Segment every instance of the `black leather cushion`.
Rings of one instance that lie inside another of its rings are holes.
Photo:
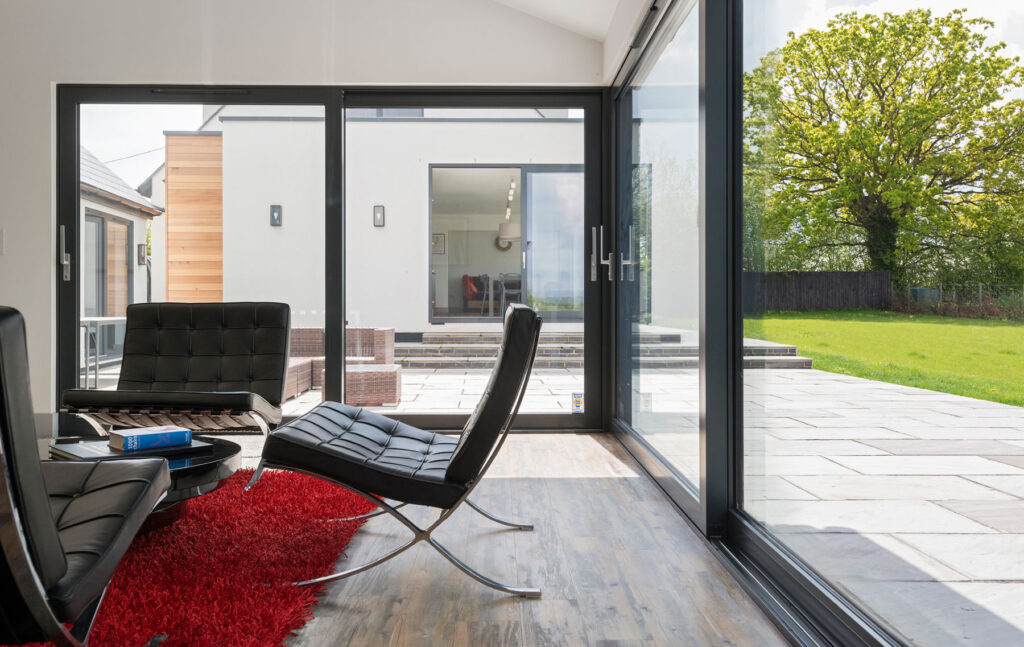
[[[522,304],[512,304],[507,308],[504,320],[504,334],[495,365],[484,393],[475,410],[465,425],[446,475],[447,481],[464,483],[476,478],[512,413],[521,389],[525,389],[535,354],[542,320],[535,311]]]
[[[166,391],[251,392],[258,394],[272,405],[279,406],[283,398],[290,345],[290,312],[288,304],[239,302],[235,303],[149,303],[128,305],[124,349],[118,391]]]
[[[49,499],[50,524],[56,526],[67,562],[67,572],[47,590],[54,611],[60,621],[73,621],[89,603],[102,593],[140,526],[170,486],[170,478],[166,460],[161,458],[87,462],[41,462]]]
[[[422,430],[362,409],[334,402],[325,402],[304,415],[280,427],[269,435],[263,450],[263,459],[273,465],[312,472],[347,484],[366,492],[411,503],[447,508],[454,504],[466,489],[465,484],[448,482],[444,477],[457,443],[457,439]]]
[[[257,394],[249,392],[198,392],[176,391],[112,391],[75,389],[65,391],[62,395],[62,406],[70,410],[121,409],[139,409],[207,411],[254,411],[270,422],[275,424],[281,421],[281,410],[267,402],[264,398]]]
[[[0,433],[2,437],[2,455],[6,462],[3,468],[10,476],[14,496],[33,561],[44,587],[50,587],[65,574],[67,566],[53,522],[48,512],[46,488],[40,464],[29,382],[28,359],[24,321],[20,313],[12,308],[0,306]]]

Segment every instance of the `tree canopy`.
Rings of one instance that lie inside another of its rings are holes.
[[[988,272],[987,280],[1024,280],[1024,101],[1014,96],[1024,83],[1024,68],[1003,53],[1005,44],[987,44],[988,20],[967,17],[962,9],[938,17],[925,9],[898,14],[838,14],[825,29],[790,35],[784,46],[768,54],[744,79],[745,122],[744,179],[748,270],[868,269],[890,271],[897,285],[930,279],[953,281],[961,275]]]

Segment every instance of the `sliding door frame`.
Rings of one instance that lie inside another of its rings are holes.
[[[610,164],[607,154],[606,88],[441,87],[287,86],[125,85],[61,84],[57,86],[57,252],[57,300],[56,411],[60,409],[61,392],[77,386],[79,368],[78,313],[80,293],[79,260],[79,184],[80,106],[84,104],[211,104],[244,105],[312,105],[324,108],[325,186],[324,243],[325,265],[325,399],[342,401],[344,392],[345,268],[345,107],[511,107],[532,106],[581,108],[585,109],[584,136],[585,199],[588,217],[608,226],[612,212],[606,207]],[[609,375],[600,349],[610,334],[603,324],[612,286],[603,280],[595,285],[587,283],[588,307],[585,326],[594,329],[585,348],[585,391],[590,399],[583,414],[520,414],[516,422],[516,430],[597,431],[607,428]],[[433,429],[461,429],[469,413],[456,415],[432,414],[395,416],[410,424]],[[68,280],[63,280],[62,252],[71,253]]]
[[[57,258],[56,410],[60,410],[60,400],[63,390],[77,387],[79,350],[78,311],[81,287],[79,273],[80,233],[78,224],[80,213],[79,188],[80,106],[84,104],[216,104],[237,105],[321,105],[325,111],[325,168],[326,178],[324,223],[326,276],[326,327],[325,352],[330,356],[331,351],[344,348],[342,318],[337,292],[344,287],[338,279],[343,268],[343,257],[335,251],[342,249],[341,152],[331,145],[332,141],[341,141],[341,90],[326,86],[93,85],[59,84],[57,90]],[[327,397],[340,396],[343,377],[335,362],[327,362],[324,390]],[[71,255],[67,281],[63,277],[64,268],[59,264],[65,251]]]
[[[743,212],[742,189],[743,117],[742,0],[698,0],[692,10],[700,12],[700,221],[701,225],[700,410],[700,498],[699,502],[657,453],[619,414],[624,407],[617,391],[613,398],[612,431],[712,546],[726,566],[794,644],[860,646],[902,644],[742,510],[743,474],[743,349],[742,294]],[[650,17],[634,42],[634,50],[616,79],[612,96],[619,97],[632,81],[642,61],[659,54],[654,47],[667,29],[692,0],[655,0]],[[627,145],[631,127],[616,113],[616,146]],[[625,161],[621,149],[614,154],[617,165],[612,191],[620,192]],[[627,217],[623,205],[616,201],[616,217]]]
[[[607,209],[605,172],[610,165],[605,144],[605,88],[395,88],[363,87],[345,89],[345,108],[582,108],[584,112],[584,170],[585,220],[610,226],[611,211]],[[602,364],[604,354],[600,351],[607,334],[606,325],[612,285],[599,274],[599,281],[585,283],[584,346],[584,378],[585,410],[583,414],[561,413],[520,413],[516,418],[514,431],[600,431],[606,428],[606,383],[610,378]],[[443,430],[460,430],[470,415],[466,412],[457,414],[395,414],[394,418],[421,428]]]

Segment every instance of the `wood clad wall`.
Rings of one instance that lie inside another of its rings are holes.
[[[190,302],[214,302],[223,300],[223,238],[222,215],[223,190],[222,155],[222,137],[217,135],[168,134],[166,138],[166,189],[167,301]]]
[[[106,223],[106,244],[105,259],[106,301],[104,314],[108,316],[124,316],[129,302],[129,293],[130,289],[129,280],[128,237],[129,227],[127,223],[107,218]]]

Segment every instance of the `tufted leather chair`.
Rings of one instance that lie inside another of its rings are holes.
[[[525,530],[533,527],[504,521],[484,512],[467,497],[486,471],[508,433],[523,398],[536,353],[542,320],[535,311],[522,304],[511,304],[505,314],[503,340],[485,392],[458,438],[419,429],[366,410],[328,401],[270,433],[265,444],[260,465],[249,486],[255,484],[264,468],[290,469],[327,479],[360,494],[394,515],[418,534],[409,544],[368,565],[303,583],[323,582],[350,576],[388,559],[418,541],[428,541],[458,567],[492,588],[527,597],[539,597],[540,591],[498,584],[472,571],[431,537],[429,533],[465,501],[493,521]],[[393,509],[410,503],[443,509],[440,519],[428,529],[418,528]],[[399,506],[384,505],[377,496],[397,500]]]
[[[5,559],[0,561],[0,643],[7,644],[52,640],[60,644],[84,645],[104,591],[114,571],[144,520],[171,486],[167,462],[161,458],[90,462],[40,462],[29,391],[28,362],[23,318],[15,309],[0,307],[0,471],[0,537]],[[70,629],[62,623],[73,623]]]
[[[99,426],[126,427],[174,424],[200,431],[269,431],[270,426],[279,424],[289,356],[290,330],[290,310],[288,304],[240,302],[234,303],[155,303],[130,305],[127,309],[124,349],[118,386],[114,391],[75,389],[62,393],[63,410],[88,419]]]

